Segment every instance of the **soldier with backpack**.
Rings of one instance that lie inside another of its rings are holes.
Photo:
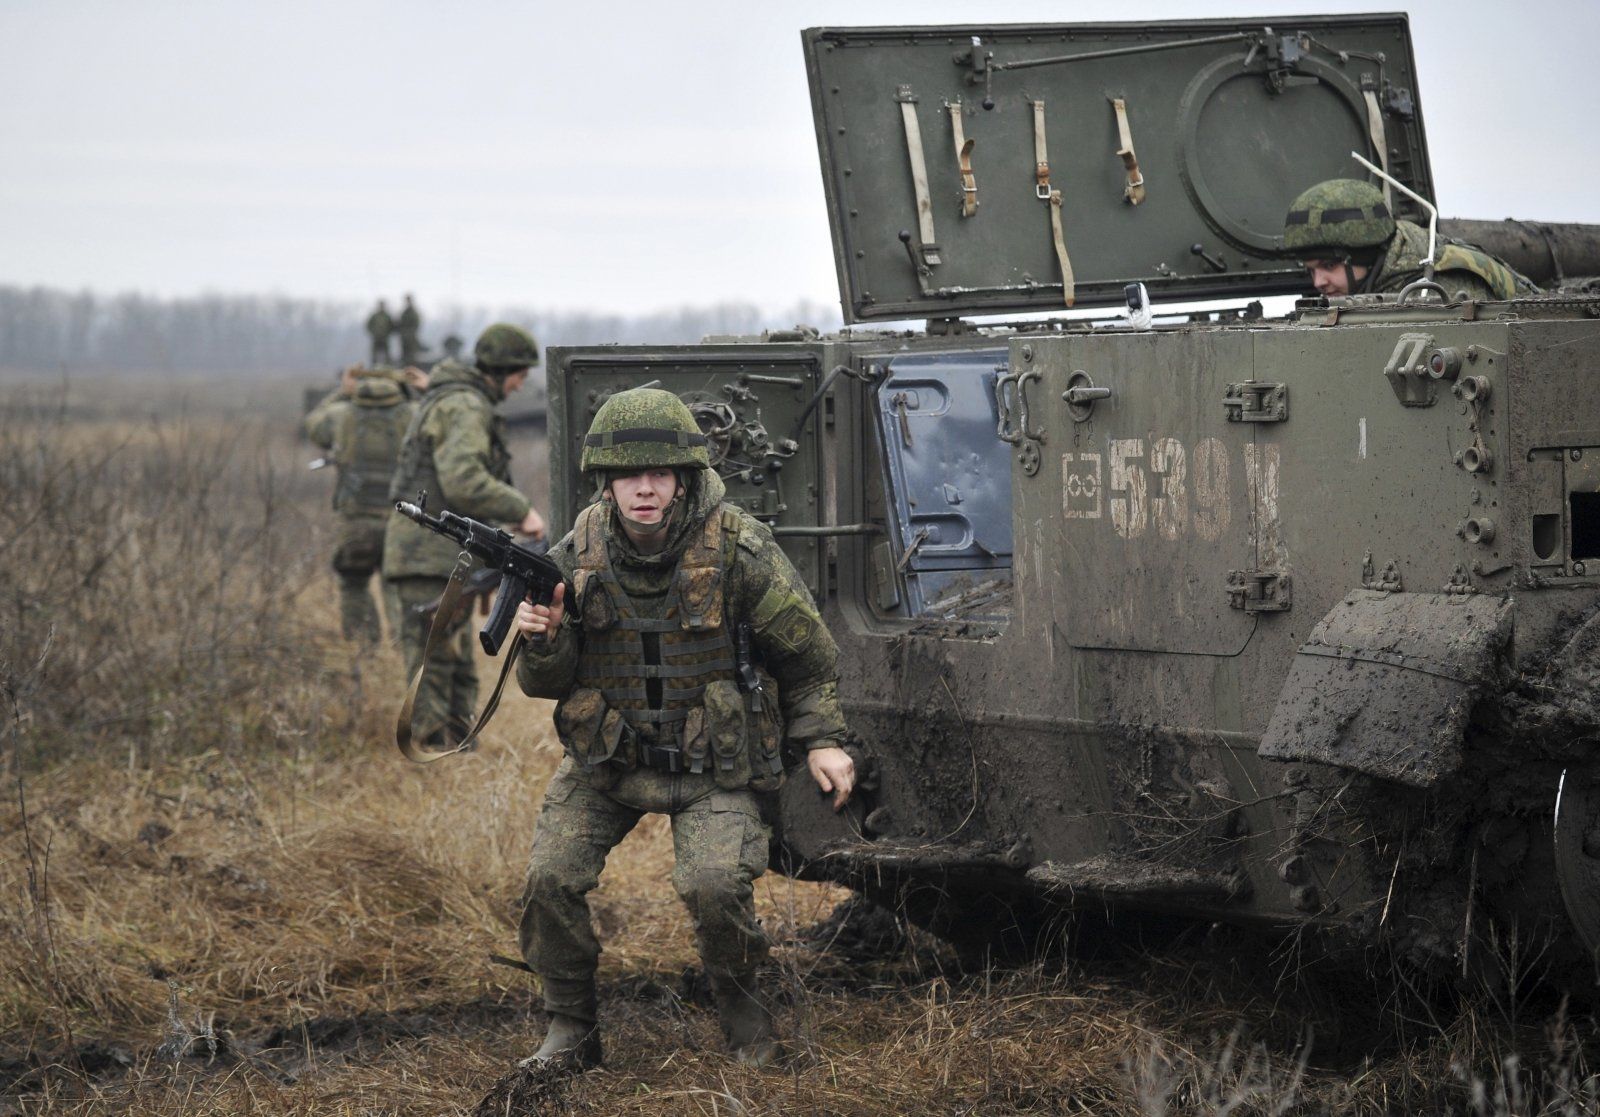
[[[398,375],[387,370],[367,370],[358,366],[344,370],[340,384],[304,419],[307,437],[326,451],[338,474],[332,505],[340,518],[339,536],[331,563],[340,580],[340,606],[343,635],[348,639],[374,644],[382,637],[379,616],[369,583],[381,564],[385,526],[390,508],[389,489],[401,443],[414,411],[413,395],[427,385],[427,376],[414,369]]]

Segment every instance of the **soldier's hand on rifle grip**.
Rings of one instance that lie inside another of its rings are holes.
[[[518,526],[517,533],[538,540],[543,540],[546,535],[546,524],[544,519],[534,508],[530,507],[529,511]]]
[[[564,616],[565,584],[558,584],[555,589],[549,605],[536,605],[529,599],[523,601],[518,608],[515,621],[516,627],[521,634],[530,639],[542,635],[552,639],[558,630]]]

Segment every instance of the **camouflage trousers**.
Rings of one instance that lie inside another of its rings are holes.
[[[450,627],[428,663],[416,700],[413,714],[415,740],[441,746],[447,734],[460,740],[471,727],[476,713],[478,686],[469,611]],[[418,614],[415,607],[434,602],[444,591],[449,578],[411,577],[386,581],[390,613],[405,658],[408,684],[422,663],[432,619]]]
[[[378,609],[371,586],[372,576],[380,570],[386,520],[382,517],[352,517],[342,520],[332,564],[340,582],[340,606],[342,633],[347,640],[377,644],[382,634]],[[393,627],[395,617],[391,611],[390,620]]]
[[[768,957],[768,942],[754,911],[752,883],[767,867],[770,834],[754,792],[718,790],[710,774],[668,774],[639,768],[626,773],[607,791],[596,790],[583,779],[571,758],[564,759],[551,781],[536,825],[518,939],[524,959],[545,982],[547,1009],[558,1012],[578,1007],[562,1004],[554,987],[569,989],[592,982],[601,949],[592,925],[587,895],[596,885],[607,856],[647,812],[667,813],[671,818],[675,860],[672,881],[689,912],[706,972],[744,980]]]

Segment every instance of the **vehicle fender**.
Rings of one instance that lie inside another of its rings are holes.
[[[1399,593],[1354,590],[1327,613],[1294,658],[1257,751],[1267,759],[1327,764],[1420,788],[1429,788],[1461,767],[1465,729],[1471,712],[1506,648],[1511,634],[1513,605],[1506,599],[1485,594]]]

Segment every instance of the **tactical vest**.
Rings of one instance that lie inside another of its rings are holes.
[[[1467,271],[1482,279],[1497,299],[1511,299],[1516,295],[1518,286],[1513,272],[1497,260],[1478,250],[1462,245],[1446,243],[1440,249],[1435,269],[1436,275],[1454,270]]]
[[[345,410],[334,439],[333,456],[339,474],[334,496],[334,510],[347,515],[385,513],[392,505],[389,496],[397,459],[411,415],[404,394],[397,385],[384,385],[389,391],[363,384],[349,406]]]
[[[577,564],[574,573],[575,595],[585,631],[577,668],[576,693],[598,693],[606,709],[616,711],[636,739],[682,753],[682,769],[696,774],[710,768],[721,786],[775,789],[782,772],[780,724],[775,683],[763,673],[761,693],[742,694],[738,685],[735,643],[724,603],[725,573],[741,526],[738,511],[725,507],[713,513],[690,539],[679,559],[663,616],[643,618],[615,574],[606,542],[610,503],[598,502],[581,511],[574,528]],[[575,749],[591,772],[609,759],[633,766],[625,744],[597,725]],[[659,684],[658,703],[651,704],[650,683]],[[648,632],[656,635],[654,657],[644,637]]]
[[[1500,261],[1475,248],[1440,237],[1434,269],[1434,279],[1451,294],[1450,272],[1468,273],[1484,283],[1493,298],[1510,300],[1521,291],[1534,292],[1534,286]],[[1424,275],[1422,260],[1427,251],[1427,235],[1425,230],[1409,222],[1401,222],[1388,252],[1368,275],[1362,290],[1397,291]]]
[[[483,391],[470,382],[452,382],[430,389],[417,409],[406,432],[387,497],[389,502],[414,499],[419,491],[424,490],[430,495],[430,508],[437,510],[442,505],[443,497],[434,460],[434,443],[421,432],[426,419],[441,400],[457,392],[478,392],[481,396]],[[511,455],[507,444],[504,418],[492,412],[488,471],[495,479],[511,484]]]

